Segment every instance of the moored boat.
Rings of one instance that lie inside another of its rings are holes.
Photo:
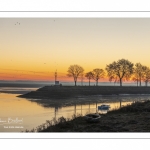
[[[110,107],[110,105],[103,104],[100,106],[98,106],[98,110],[108,110]]]
[[[94,122],[92,123],[96,122],[100,122],[99,121],[101,117],[99,114],[88,114],[84,116],[86,121],[89,122]]]

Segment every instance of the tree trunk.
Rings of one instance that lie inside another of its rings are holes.
[[[147,83],[149,82],[145,81],[145,86],[147,86]]]
[[[76,80],[75,82],[75,87],[76,85]]]
[[[141,85],[141,77],[140,79],[140,87]]]
[[[138,79],[137,81],[137,87],[138,85]]]
[[[96,86],[98,86],[98,79],[96,82]]]
[[[89,87],[90,85],[90,78],[89,80]]]
[[[122,78],[120,78],[120,86],[122,86]]]

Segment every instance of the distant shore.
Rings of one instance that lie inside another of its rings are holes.
[[[123,87],[115,86],[75,86],[45,86],[41,88],[40,88],[35,91],[32,91],[28,93],[21,95],[19,95],[19,97],[28,98],[45,99],[51,99],[49,98],[57,99],[61,99],[72,98],[88,96],[103,95],[103,96],[110,95],[130,94],[150,94],[150,87],[145,87],[127,86],[121,86]]]

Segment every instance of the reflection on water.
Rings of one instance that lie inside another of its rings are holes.
[[[12,87],[14,88],[10,87],[0,87],[0,92],[8,93],[17,94],[23,94],[28,93],[28,92],[37,90],[39,88],[29,88],[31,87],[26,88],[22,87],[23,88],[19,87]]]
[[[110,105],[110,109],[108,111],[122,107],[132,103],[136,101],[146,100],[150,99],[150,95],[136,96],[120,96],[96,97],[92,97],[92,101],[89,101],[89,103],[83,104],[75,104],[72,106],[67,106],[59,107],[55,106],[49,107],[44,107],[36,102],[32,102],[24,98],[15,97],[19,94],[16,94],[0,93],[0,132],[18,132],[25,131],[26,129],[30,130],[42,124],[47,120],[51,120],[55,117],[57,119],[60,117],[64,116],[66,118],[71,118],[73,114],[80,114],[84,115],[88,113],[97,113],[95,112],[102,113],[107,113],[107,110],[102,111],[98,110],[98,106],[102,105],[103,104],[108,104]],[[78,99],[78,101],[82,101],[84,99]],[[18,123],[20,120],[20,124]],[[19,125],[19,128],[15,128],[18,127]],[[9,124],[8,122],[9,119]]]

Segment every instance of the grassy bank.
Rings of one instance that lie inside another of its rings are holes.
[[[46,123],[38,127],[35,131],[35,129],[29,132],[150,132],[150,101],[147,101],[143,102],[137,102],[127,106],[120,108],[121,109],[111,111],[106,114],[101,114],[101,118],[99,122],[97,123],[88,123],[83,116],[79,115],[77,116],[73,115],[72,119],[67,119],[63,117],[62,117],[57,120],[54,119],[50,121],[48,120],[47,119]]]

